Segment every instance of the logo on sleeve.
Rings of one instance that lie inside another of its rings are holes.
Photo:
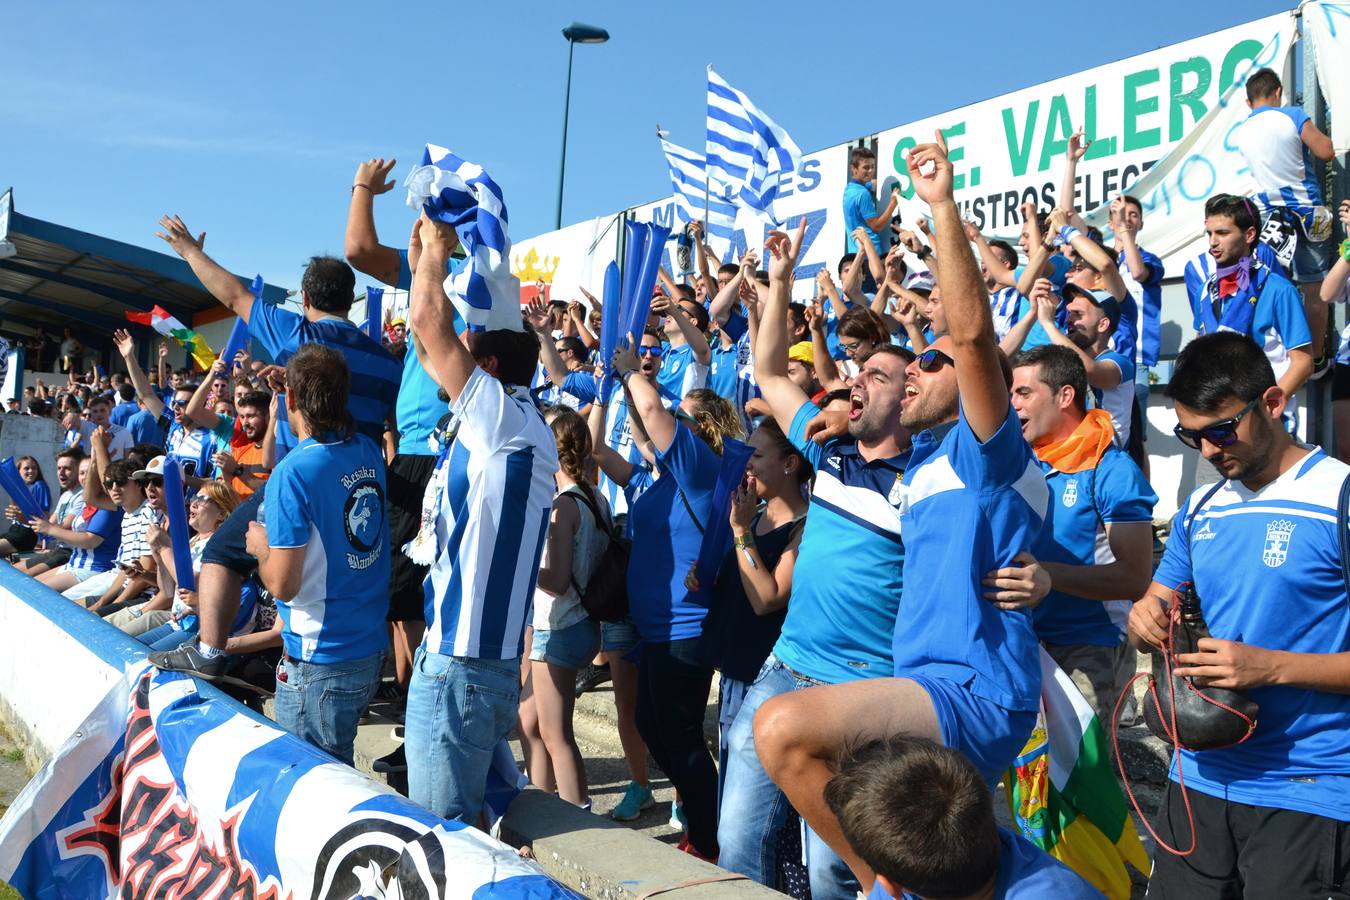
[[[349,493],[344,506],[344,527],[346,536],[355,553],[347,553],[347,563],[353,569],[364,570],[376,562],[383,552],[382,540],[385,511],[385,498],[378,483],[375,470],[370,467],[362,467],[341,478],[342,485]]]
[[[1277,568],[1284,564],[1287,558],[1293,532],[1296,527],[1295,523],[1285,520],[1277,520],[1268,524],[1262,559],[1265,565],[1271,568]]]

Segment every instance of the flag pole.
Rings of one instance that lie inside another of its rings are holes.
[[[709,199],[710,190],[709,185],[710,180],[709,171],[709,162],[707,156],[706,119],[706,111],[705,114],[705,154],[704,159],[705,181],[705,200],[703,226],[706,238],[708,225],[710,200]],[[707,69],[708,73],[712,71],[712,65],[708,64]],[[701,255],[702,249],[701,247],[697,249]],[[706,93],[706,83],[705,85],[705,95]]]

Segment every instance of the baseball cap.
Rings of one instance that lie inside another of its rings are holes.
[[[931,293],[935,286],[935,281],[930,272],[924,271],[919,272],[912,272],[906,277],[903,283],[903,287],[908,290],[916,292],[924,292]]]
[[[794,360],[814,367],[814,356],[812,343],[808,341],[801,341],[790,346],[788,354],[789,360]]]
[[[146,478],[162,478],[164,474],[164,469],[166,458],[163,454],[150,460],[145,469],[141,469],[134,472],[132,476],[133,480],[140,480]]]
[[[1066,301],[1076,296],[1083,296],[1105,313],[1113,331],[1119,326],[1121,315],[1121,308],[1119,303],[1110,293],[1100,290],[1092,290],[1081,287],[1069,281],[1063,286],[1062,293]]]

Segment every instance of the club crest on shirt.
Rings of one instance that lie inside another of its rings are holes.
[[[380,558],[381,552],[381,537],[383,532],[385,509],[385,498],[376,478],[375,471],[369,467],[363,467],[341,478],[342,485],[349,490],[349,494],[344,506],[344,525],[346,537],[356,553],[347,553],[348,565],[358,570],[367,568]]]
[[[1275,520],[1268,525],[1263,551],[1263,561],[1266,566],[1272,568],[1280,567],[1286,561],[1292,537],[1296,524],[1287,520]]]
[[[895,481],[888,495],[888,502],[894,507],[899,507],[904,499],[903,480],[903,475],[897,472]]]
[[[1072,478],[1067,481],[1062,498],[1062,504],[1067,508],[1075,507],[1078,496],[1078,479]]]

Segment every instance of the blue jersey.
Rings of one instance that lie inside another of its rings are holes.
[[[1104,895],[1092,885],[1063,863],[1055,859],[1022,836],[1000,826],[998,832],[1000,848],[998,871],[991,900],[1104,900]],[[889,896],[877,883],[868,896],[868,900],[888,900]],[[921,900],[915,895],[905,892],[901,900]]]
[[[51,492],[49,487],[45,481],[40,480],[28,485],[29,490],[34,500],[41,509],[46,513],[50,511],[51,507]]]
[[[589,406],[596,398],[598,393],[594,375],[588,371],[575,370],[568,372],[561,387],[548,380],[546,374],[543,375],[544,381],[537,393],[541,402],[550,405],[560,405],[579,411]]]
[[[1079,566],[1104,565],[1115,561],[1105,534],[1107,524],[1150,523],[1157,497],[1137,465],[1123,450],[1111,445],[1095,468],[1067,475],[1041,462],[1051,494],[1040,542],[1033,554],[1041,561]],[[1086,600],[1053,589],[1032,614],[1037,638],[1052,644],[1080,644],[1115,647],[1123,641],[1132,597],[1113,601]]]
[[[1111,350],[1107,350],[1095,357],[1098,362],[1110,362],[1119,370],[1121,378],[1118,384],[1111,388],[1090,388],[1096,407],[1106,410],[1111,416],[1116,436],[1116,443],[1120,446],[1127,446],[1129,441],[1133,407],[1135,402],[1134,385],[1136,368],[1130,356]]]
[[[656,455],[662,476],[653,480],[649,469],[635,469],[627,487],[635,498],[627,523],[633,541],[627,580],[631,618],[645,642],[665,642],[697,637],[702,633],[702,622],[708,611],[705,600],[691,603],[684,581],[699,554],[703,530],[710,523],[714,493],[721,465],[719,456],[683,423],[678,422],[671,445]]]
[[[1257,492],[1230,480],[1205,499],[1214,486],[1199,487],[1179,512],[1154,580],[1170,589],[1188,581],[1194,585],[1212,636],[1282,652],[1326,654],[1350,651],[1350,614],[1342,571],[1336,523],[1338,494],[1350,468],[1315,448],[1306,457]],[[1259,721],[1251,738],[1233,747],[1180,753],[1187,788],[1241,803],[1299,811],[1350,822],[1350,696],[1289,686],[1251,688],[1250,697],[1260,705]]]
[[[110,413],[110,420],[115,424],[126,427],[129,419],[139,411],[139,405],[134,401],[128,401],[119,403],[113,407]]]
[[[276,467],[265,485],[263,503],[268,543],[273,548],[304,548],[299,591],[293,598],[277,598],[286,652],[289,658],[321,664],[364,658],[384,649],[388,642],[386,626],[390,556],[384,457],[377,446],[361,434],[343,441],[326,443],[306,437]]]
[[[66,567],[72,570],[86,570],[97,573],[111,569],[120,549],[121,527],[123,513],[122,509],[108,510],[86,507],[81,514],[76,515],[71,527],[75,532],[98,534],[103,540],[93,550],[72,546],[72,552]],[[87,515],[91,509],[95,509],[91,515]]]
[[[1003,611],[984,597],[983,579],[991,570],[1011,566],[1017,553],[1035,549],[1050,495],[1042,471],[1023,437],[1018,416],[1009,404],[1002,426],[986,441],[980,442],[961,413],[958,420],[915,436],[910,464],[905,474],[903,529],[907,550],[904,577],[905,591],[895,629],[893,647],[895,675],[924,674],[968,686],[970,692],[1007,709],[1035,711],[1039,705],[1040,679],[1039,649],[1029,610]]]
[[[1310,346],[1311,336],[1300,291],[1287,277],[1260,262],[1259,257],[1251,266],[1249,287],[1226,298],[1219,298],[1218,273],[1211,273],[1194,305],[1194,329],[1201,334],[1223,329],[1245,334],[1262,347],[1278,380],[1290,366],[1289,350]]]
[[[642,465],[644,461],[640,450],[633,440],[625,396],[623,392],[616,388],[606,409],[605,428],[605,443],[629,463],[635,466]],[[598,487],[606,498],[614,516],[626,516],[629,508],[626,491],[601,471]],[[679,405],[680,398],[665,391],[658,383],[657,387],[664,407],[669,410]]]
[[[409,336],[402,364],[402,371],[396,406],[396,418],[399,436],[397,452],[402,455],[426,456],[435,455],[428,441],[445,410],[446,402],[440,398],[439,386],[422,364],[416,350],[416,342]],[[407,263],[407,250],[399,249],[398,253],[400,261],[400,271],[395,288],[405,290],[411,289],[412,274]],[[452,306],[453,326],[456,333],[462,332],[465,323]],[[447,267],[448,273],[456,270],[458,261],[452,261]]]
[[[263,346],[278,365],[285,365],[301,344],[315,342],[336,349],[344,356],[350,370],[348,409],[354,420],[357,432],[369,438],[378,446],[382,446],[384,427],[394,410],[402,378],[400,363],[389,352],[352,322],[334,315],[314,322],[279,306],[258,299],[253,302],[248,323],[251,336]],[[276,427],[276,445],[279,458],[295,446],[295,438],[285,417],[279,417]]]
[[[149,412],[144,410],[140,410],[133,415],[129,417],[126,426],[135,444],[148,444],[160,447],[164,446],[166,439],[166,435],[157,418]]]
[[[426,651],[448,656],[505,659],[521,656],[555,491],[554,473],[559,469],[553,434],[523,387],[508,386],[476,367],[452,407],[456,433],[427,487],[435,520],[435,559],[424,582],[425,635],[422,643]]]
[[[883,254],[879,236],[865,220],[877,218],[878,212],[875,199],[870,188],[865,184],[850,179],[846,185],[843,197],[843,208],[845,224],[846,252],[855,253],[860,251],[852,232],[859,227],[865,228],[878,254]]]
[[[820,411],[808,401],[795,414],[788,437],[815,468],[816,480],[798,553],[788,611],[773,654],[792,669],[831,684],[894,674],[889,650],[904,581],[905,547],[901,542],[900,506],[902,477],[909,459],[908,452],[889,459],[864,460],[851,440],[835,440],[822,447],[805,436],[807,425]],[[850,570],[866,574],[856,579],[841,577],[839,567],[845,559]]]
[[[211,431],[203,427],[197,426],[187,428],[177,422],[167,414],[161,418],[160,425],[167,429],[166,456],[179,462],[182,466],[185,474],[208,479],[212,477],[214,472],[213,454],[216,448],[214,437]]]
[[[706,387],[710,367],[698,362],[695,358],[693,348],[686,343],[677,347],[666,345],[661,367],[657,375],[657,381],[664,392],[675,395],[681,399],[693,390]]]
[[[1139,253],[1148,268],[1147,278],[1141,282],[1135,279],[1125,260],[1127,254],[1122,250],[1118,252],[1117,265],[1128,294],[1133,303],[1132,324],[1137,340],[1134,361],[1149,367],[1157,363],[1160,346],[1161,312],[1161,291],[1165,270],[1161,258],[1140,248]],[[1122,305],[1122,321],[1126,314]]]

